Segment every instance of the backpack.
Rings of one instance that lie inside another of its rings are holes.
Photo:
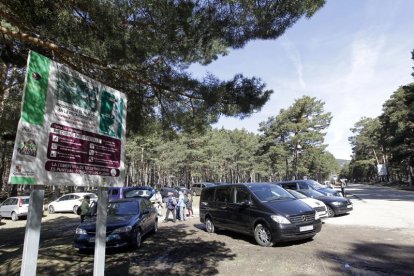
[[[172,198],[168,198],[167,203],[167,207],[170,211],[171,210],[175,209],[175,207],[177,203],[175,198],[173,196]]]
[[[81,208],[79,205],[76,210],[76,214],[79,215],[81,215]]]

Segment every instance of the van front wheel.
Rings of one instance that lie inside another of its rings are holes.
[[[273,246],[272,235],[268,227],[264,225],[259,223],[255,228],[254,231],[254,236],[256,241],[260,246],[269,247]]]
[[[209,217],[205,219],[205,226],[208,233],[214,233],[215,231],[215,227],[213,221],[212,222],[211,217],[210,219]]]

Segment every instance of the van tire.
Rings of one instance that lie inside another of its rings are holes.
[[[209,217],[208,216],[205,220],[205,224],[206,230],[208,233],[214,233],[215,231],[215,226],[211,218]]]
[[[254,236],[257,243],[261,246],[265,247],[269,247],[273,246],[272,235],[269,229],[265,224],[260,223],[256,225],[254,231]]]

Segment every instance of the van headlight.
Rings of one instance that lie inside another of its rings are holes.
[[[286,217],[279,215],[272,215],[271,218],[276,222],[280,224],[291,224],[291,223]]]
[[[113,231],[112,234],[121,233],[130,232],[132,230],[132,226],[127,226],[119,228],[118,228]]]
[[[319,212],[315,212],[315,220],[321,219],[320,218]]]

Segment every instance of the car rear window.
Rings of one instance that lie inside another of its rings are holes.
[[[124,192],[124,198],[139,197],[145,197],[150,195],[150,191],[146,190],[131,190]]]
[[[108,215],[135,215],[139,213],[139,202],[137,201],[127,201],[123,202],[112,202],[108,204]]]
[[[319,189],[324,188],[321,184],[313,180],[310,180],[306,183],[309,183],[310,186],[315,189]]]
[[[22,199],[22,204],[29,204],[29,202],[30,198],[26,198]]]

